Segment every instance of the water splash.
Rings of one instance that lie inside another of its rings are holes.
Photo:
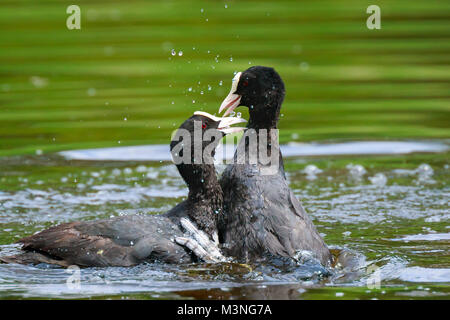
[[[371,182],[374,185],[379,187],[383,187],[386,185],[387,181],[387,177],[382,173],[378,173],[374,175],[376,176],[370,177],[368,178]]]

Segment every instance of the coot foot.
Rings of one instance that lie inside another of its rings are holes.
[[[204,231],[198,229],[191,221],[185,218],[181,218],[180,222],[182,226],[186,232],[187,237],[175,237],[175,242],[190,249],[197,257],[204,261],[209,263],[222,262],[226,262],[227,260],[220,251],[218,247],[218,236],[214,237],[216,241],[211,241]]]

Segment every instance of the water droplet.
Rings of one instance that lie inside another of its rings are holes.
[[[96,94],[96,89],[94,88],[89,88],[87,91],[88,96],[95,96]]]
[[[37,88],[42,88],[48,85],[48,79],[37,76],[32,76],[31,78],[30,76],[30,81],[34,87],[35,86]]]
[[[158,176],[158,172],[154,171],[155,172],[148,172],[146,175],[147,178],[152,179],[156,179]]]
[[[114,54],[114,48],[110,46],[106,46],[108,47],[104,47],[104,53],[106,56],[110,56]]]
[[[314,180],[317,178],[317,174],[319,174],[323,172],[323,171],[316,166],[314,165],[307,165],[303,170],[302,172],[306,174],[307,176],[306,178],[309,180]]]
[[[192,87],[189,87],[188,90],[190,93],[192,91]]]
[[[237,112],[236,116],[239,118],[243,117],[242,116],[241,112]]]
[[[364,175],[367,173],[367,172],[363,166],[361,165],[356,165],[350,164],[345,167],[349,170],[350,175],[354,178],[358,180],[359,179]]]
[[[385,186],[387,182],[387,177],[382,173],[377,173],[374,177],[370,177],[368,178],[371,182],[372,184],[376,186],[381,187]]]
[[[222,86],[223,82],[222,79],[219,83],[219,86]]]
[[[421,164],[417,169],[418,172],[421,173],[426,173],[433,174],[434,171],[433,170],[430,165],[426,164]]]
[[[183,54],[182,50],[181,52],[180,50],[178,53],[178,56],[182,56]]]
[[[306,62],[301,62],[300,65],[300,69],[303,71],[308,71],[309,69],[309,64]]]
[[[418,172],[418,181],[421,182],[425,182],[434,183],[434,180],[431,179],[432,175],[433,177],[434,172],[433,168],[429,165],[427,164],[421,164],[415,171],[417,174]]]
[[[176,52],[173,48],[171,51],[171,55],[174,56],[176,55]]]
[[[137,167],[136,170],[138,172],[146,172],[147,170],[146,166],[142,165],[141,165]]]

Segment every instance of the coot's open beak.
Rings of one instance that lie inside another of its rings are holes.
[[[237,89],[237,88],[242,72],[238,72],[235,76],[232,81],[232,86],[230,92],[223,102],[222,103],[219,109],[219,113],[220,113],[225,110],[225,113],[222,115],[225,117],[233,111],[240,104],[241,96],[235,93]]]
[[[218,129],[220,131],[226,135],[227,134],[236,133],[244,130],[246,128],[242,127],[231,127],[231,125],[247,122],[245,119],[237,117],[223,117],[219,124]]]
[[[195,115],[199,115],[207,117],[211,119],[216,122],[219,122],[218,127],[217,129],[226,135],[226,134],[235,133],[239,132],[245,129],[244,127],[230,127],[235,124],[247,122],[245,119],[238,117],[217,117],[208,113],[201,111],[197,111],[193,114]]]

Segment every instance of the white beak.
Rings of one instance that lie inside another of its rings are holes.
[[[232,81],[232,86],[230,92],[226,98],[224,100],[221,105],[219,109],[219,113],[220,113],[225,110],[225,113],[222,115],[225,117],[233,111],[240,104],[241,96],[235,93],[237,89],[237,88],[242,72],[238,72],[235,76]]]
[[[245,119],[238,117],[217,117],[206,112],[201,111],[197,111],[193,113],[195,114],[193,115],[199,115],[210,118],[211,119],[216,122],[220,122],[217,129],[222,132],[226,135],[227,134],[239,132],[245,129],[244,127],[229,127],[235,124],[247,122]]]
[[[226,135],[227,134],[236,133],[244,130],[246,128],[242,127],[229,127],[232,125],[240,123],[243,123],[248,122],[244,119],[239,117],[223,117],[219,124],[218,129],[218,130],[222,132]]]

